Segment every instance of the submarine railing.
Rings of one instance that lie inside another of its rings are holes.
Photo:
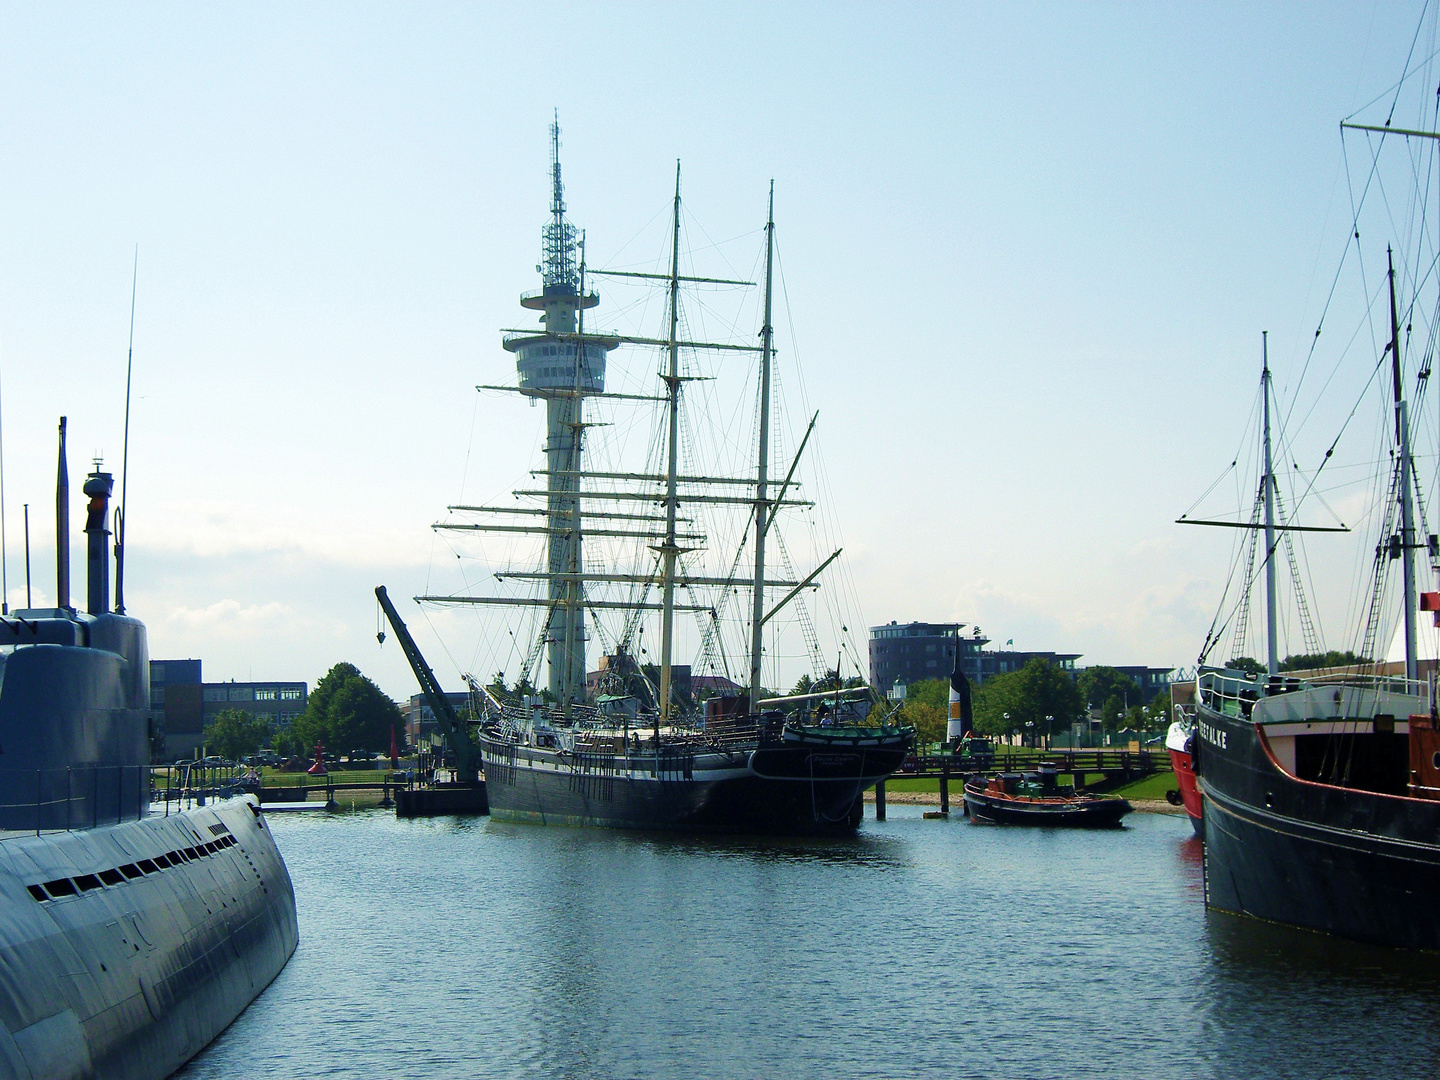
[[[149,812],[154,792],[154,780],[151,767],[144,765],[82,765],[51,769],[25,770],[0,770],[0,831],[36,833],[70,831],[141,819]]]

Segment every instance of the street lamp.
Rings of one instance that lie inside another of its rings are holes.
[[[1047,727],[1047,750],[1051,748],[1051,744],[1053,741],[1053,715],[1046,715]]]
[[[1010,725],[1010,714],[1007,712],[1003,712],[1003,717],[1005,724],[1005,729],[1007,737],[1013,735]]]

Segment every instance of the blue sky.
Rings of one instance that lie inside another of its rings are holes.
[[[509,491],[534,467],[541,413],[472,390],[514,376],[497,331],[519,321],[518,293],[532,287],[547,199],[547,124],[559,108],[568,203],[597,266],[658,259],[675,159],[683,159],[686,208],[705,236],[756,245],[771,177],[793,337],[781,361],[798,354],[863,621],[961,620],[1020,647],[1080,652],[1092,663],[1192,664],[1223,584],[1229,540],[1172,524],[1231,459],[1250,415],[1262,329],[1270,330],[1277,385],[1301,365],[1349,223],[1339,124],[1398,78],[1419,15],[1418,5],[317,5],[0,5],[0,328],[10,599],[23,592],[19,508],[30,502],[36,585],[50,588],[55,417],[70,415],[73,474],[98,450],[118,466],[132,253],[140,245],[132,442],[130,607],[150,625],[153,656],[201,656],[208,678],[315,678],[348,658],[398,697],[413,686],[398,650],[375,647],[374,584],[407,597],[439,574],[430,524],[455,500]],[[415,616],[443,675],[495,659],[438,616],[444,644]],[[1328,600],[1339,632],[1349,578]]]

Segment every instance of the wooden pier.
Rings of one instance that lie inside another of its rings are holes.
[[[1168,755],[1150,751],[1060,750],[1042,753],[1006,751],[994,755],[993,760],[983,768],[970,759],[944,755],[913,759],[889,779],[893,781],[936,779],[939,783],[940,816],[948,816],[950,808],[950,781],[961,783],[974,776],[1008,772],[1034,772],[1042,762],[1055,765],[1058,773],[1080,778],[1101,773],[1104,778],[1097,784],[1076,783],[1074,788],[1104,787],[1141,778],[1169,766]],[[876,821],[886,821],[885,780],[875,785]]]

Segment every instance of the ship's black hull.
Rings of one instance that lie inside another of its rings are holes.
[[[862,821],[863,792],[898,769],[909,748],[908,740],[890,746],[775,746],[724,754],[705,753],[644,758],[557,754],[481,739],[490,812],[498,820],[629,829],[789,835],[852,833]]]
[[[1212,908],[1385,946],[1440,950],[1440,915],[1434,903],[1440,895],[1440,802],[1300,780],[1279,768],[1250,719],[1202,708],[1200,770],[1205,792],[1204,824],[1206,904]]]

